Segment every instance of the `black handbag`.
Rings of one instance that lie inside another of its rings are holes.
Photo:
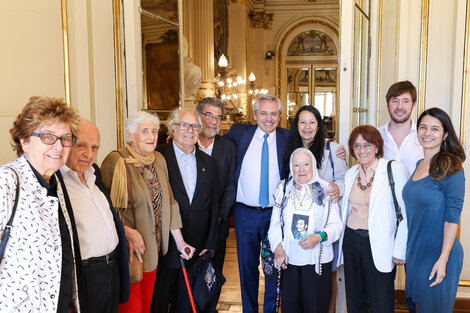
[[[198,258],[194,265],[194,274],[196,278],[194,285],[193,292],[194,298],[202,311],[205,308],[211,299],[220,293],[222,287],[226,280],[222,273],[214,264],[212,260],[212,252],[208,251],[202,256]]]
[[[9,167],[14,173],[15,175],[16,189],[15,196],[15,200],[13,205],[12,212],[10,218],[7,223],[3,232],[0,243],[0,262],[1,262],[8,240],[10,236],[11,228],[14,226],[12,225],[16,211],[18,203],[20,187],[19,178],[18,173],[13,168]]]

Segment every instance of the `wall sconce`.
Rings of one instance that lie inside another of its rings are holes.
[[[270,50],[266,52],[265,58],[266,60],[270,60],[274,58],[276,54],[275,55],[275,51]]]

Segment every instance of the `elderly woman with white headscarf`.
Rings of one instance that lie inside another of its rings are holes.
[[[284,269],[283,273],[282,288],[283,292],[282,307],[282,312],[327,312],[329,307],[331,295],[331,268],[333,257],[332,243],[338,239],[343,227],[339,213],[337,204],[327,200],[325,192],[329,188],[328,183],[320,178],[318,174],[315,157],[308,149],[298,148],[292,153],[289,164],[292,175],[290,179],[281,181],[275,194],[275,200],[268,235],[271,247],[275,248],[274,266]]]

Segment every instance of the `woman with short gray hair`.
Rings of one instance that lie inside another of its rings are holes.
[[[103,181],[110,192],[111,199],[123,222],[128,242],[130,258],[131,262],[141,262],[143,269],[143,281],[132,284],[129,303],[119,305],[119,312],[148,313],[150,309],[159,255],[165,255],[168,250],[170,232],[175,240],[178,250],[182,252],[188,246],[191,250],[190,254],[182,253],[185,258],[191,258],[195,248],[186,244],[181,233],[182,224],[178,205],[174,198],[169,182],[166,161],[159,152],[154,151],[157,144],[159,125],[159,120],[157,116],[146,112],[138,112],[128,118],[125,124],[127,146],[119,150],[111,152],[102,163],[101,169]]]

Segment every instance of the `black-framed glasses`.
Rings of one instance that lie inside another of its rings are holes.
[[[62,146],[66,147],[70,147],[74,145],[76,142],[76,137],[72,135],[62,136],[60,137],[50,133],[42,133],[34,132],[30,135],[32,136],[39,137],[44,144],[48,145],[52,145],[54,144],[60,139]]]
[[[353,149],[353,150],[358,151],[360,151],[362,147],[363,148],[365,149],[363,150],[369,150],[371,148],[372,144],[370,143],[365,143],[361,145],[362,144],[357,143],[352,145]]]
[[[214,115],[210,112],[204,112],[206,113],[202,113],[200,114],[204,115],[205,119],[209,121],[211,121],[215,118],[217,122],[221,122],[222,121],[222,117],[220,116],[216,116]]]
[[[192,124],[184,122],[180,123],[175,123],[175,125],[179,125],[180,129],[184,131],[189,130],[190,126],[193,130],[194,131],[199,131],[201,129],[201,125],[199,124]]]

